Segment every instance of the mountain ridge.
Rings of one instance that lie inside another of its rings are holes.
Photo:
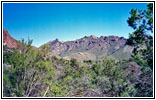
[[[121,57],[124,59],[127,59],[131,57],[132,47],[131,47],[127,45],[126,44],[127,39],[123,37],[115,36],[105,36],[97,37],[93,35],[90,36],[85,36],[82,38],[70,41],[68,41],[62,42],[58,40],[60,39],[56,39],[52,41],[50,41],[44,44],[50,46],[51,50],[49,51],[54,54],[68,59],[73,58],[77,58],[79,60],[98,60],[102,58],[102,56],[109,56],[116,59],[120,59],[121,58],[116,56],[122,56],[122,54],[118,55],[117,53],[124,53],[125,57]],[[129,54],[126,54],[127,53]],[[114,57],[115,56],[117,57]]]
[[[52,56],[63,57],[61,58],[69,59],[74,58],[80,61],[87,60],[99,60],[104,56],[108,56],[116,60],[125,60],[130,58],[132,53],[132,47],[127,45],[126,44],[127,39],[123,37],[115,36],[104,36],[96,37],[95,35],[91,35],[89,36],[85,36],[82,38],[70,41],[65,41],[63,42],[61,41],[57,38],[54,40],[46,43],[42,45],[46,45],[50,46],[50,50],[49,55]],[[6,29],[3,29],[3,45],[8,47],[11,48],[20,48],[19,41],[18,41],[11,37]],[[36,47],[32,46],[33,48],[37,49]]]

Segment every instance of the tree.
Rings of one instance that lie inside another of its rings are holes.
[[[127,44],[133,46],[134,48],[133,53],[133,57],[135,60],[139,65],[148,66],[152,69],[153,69],[153,36],[150,34],[153,34],[153,4],[151,3],[147,5],[147,9],[145,10],[131,9],[130,13],[131,15],[128,19],[127,21],[129,26],[133,28],[134,30],[134,32],[130,34],[128,41],[127,39]]]
[[[133,52],[132,58],[133,57],[135,61],[135,62],[139,64],[141,67],[142,73],[139,77],[138,82],[139,80],[138,84],[135,84],[135,86],[137,89],[138,90],[136,96],[147,97],[152,97],[153,95],[153,59],[153,36],[150,34],[153,34],[153,4],[151,3],[147,5],[147,9],[146,10],[142,10],[132,9],[130,13],[131,15],[128,19],[128,21],[127,21],[130,27],[132,27],[134,30],[134,32],[130,34],[128,41],[127,39],[127,44],[132,46],[134,47]]]

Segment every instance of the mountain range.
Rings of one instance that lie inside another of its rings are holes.
[[[134,49],[130,46],[126,45],[126,38],[122,37],[114,36],[105,36],[97,37],[93,35],[89,36],[84,36],[83,38],[72,41],[68,41],[64,42],[59,41],[59,39],[54,40],[44,44],[42,45],[46,45],[50,46],[50,54],[57,56],[63,57],[65,59],[69,59],[74,58],[80,61],[87,60],[98,60],[102,58],[104,56],[108,56],[116,60],[126,60],[130,58],[132,53],[132,49]],[[3,29],[3,45],[6,45],[7,47],[14,48],[18,48],[19,46],[17,40],[16,40],[11,37],[6,29]]]
[[[126,44],[126,39],[124,37],[112,36],[105,36],[97,37],[92,35],[90,36],[86,36],[80,39],[78,39],[74,41],[70,41],[62,42],[57,39],[53,41],[51,41],[43,45],[47,45],[51,47],[51,53],[52,53],[59,56],[66,58],[66,59],[75,58],[81,61],[84,60],[98,60],[102,58],[104,56],[108,56],[114,59],[118,60],[129,59],[131,56],[132,51],[132,47],[127,45]]]

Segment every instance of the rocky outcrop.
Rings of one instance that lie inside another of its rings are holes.
[[[110,56],[116,59],[123,57],[123,59],[127,59],[130,58],[131,53],[132,49],[130,46],[126,45],[126,39],[124,37],[112,36],[105,36],[97,37],[93,35],[89,36],[86,36],[80,39],[73,41],[62,42],[57,39],[53,41],[47,43],[44,45],[49,45],[51,47],[51,51],[53,54],[67,58],[72,58],[76,57],[78,59],[87,60],[97,60],[101,58],[103,56]],[[125,51],[126,50],[128,51]]]
[[[6,29],[3,29],[3,45],[8,47],[11,48],[19,48],[19,45],[16,40],[11,37]]]

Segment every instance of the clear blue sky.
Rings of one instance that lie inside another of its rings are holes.
[[[95,35],[99,37],[102,36],[114,35],[128,37],[128,33],[132,32],[133,30],[128,26],[127,21],[128,17],[130,16],[129,11],[132,9],[130,8],[146,9],[146,3],[3,3],[3,28],[7,29],[11,36],[17,40],[21,40],[23,37],[26,41],[28,38],[33,39],[33,45],[38,47],[43,44],[49,41],[53,40],[57,38],[61,41],[66,41],[73,40],[81,38],[85,36]]]

